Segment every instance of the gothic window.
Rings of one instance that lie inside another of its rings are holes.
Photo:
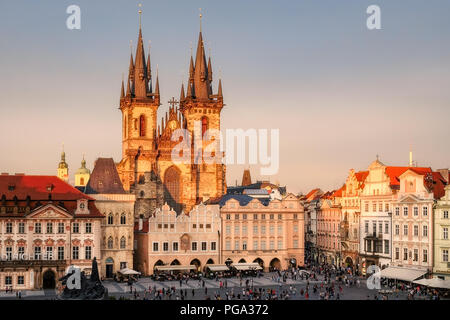
[[[113,223],[113,216],[111,212],[108,216],[108,225],[112,225]]]
[[[165,200],[169,206],[179,213],[180,195],[181,197],[180,184],[180,175],[179,170],[174,166],[170,166],[166,171],[164,175],[165,196]]]
[[[201,118],[202,128],[202,137],[203,137],[205,133],[208,129],[208,119],[207,117],[203,117]]]
[[[108,249],[113,249],[113,239],[114,238],[110,237],[108,239],[107,245]]]
[[[121,215],[120,222],[122,225],[126,224],[126,217],[125,213],[122,213]]]
[[[125,237],[122,237],[120,241],[120,247],[121,249],[125,249],[126,245],[126,241]]]
[[[145,116],[143,115],[141,115],[139,119],[139,129],[140,127],[139,134],[142,138],[143,137],[146,135],[145,128]]]

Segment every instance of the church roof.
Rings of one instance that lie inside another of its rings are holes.
[[[121,181],[118,174],[116,166],[114,162],[113,158],[98,158],[95,163],[94,168],[91,175],[88,183],[85,190],[85,194],[126,194]]]

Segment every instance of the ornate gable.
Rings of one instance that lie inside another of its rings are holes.
[[[69,219],[73,216],[66,211],[52,204],[48,204],[32,212],[28,217],[28,218],[33,219]]]

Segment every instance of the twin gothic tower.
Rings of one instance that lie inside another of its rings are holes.
[[[146,218],[153,213],[154,209],[161,206],[166,202],[179,213],[183,210],[188,211],[198,202],[210,198],[219,197],[226,193],[226,183],[225,179],[226,167],[221,163],[208,164],[194,161],[194,148],[191,148],[191,163],[175,164],[172,160],[172,149],[180,142],[170,140],[175,129],[187,129],[193,137],[195,121],[202,126],[195,125],[195,130],[220,129],[220,114],[224,105],[223,100],[221,80],[219,79],[217,94],[213,94],[211,56],[207,62],[201,30],[199,34],[195,63],[192,56],[190,60],[189,77],[186,91],[182,83],[179,105],[177,109],[173,100],[168,112],[161,120],[161,124],[157,126],[157,112],[161,102],[158,74],[153,82],[149,52],[146,60],[141,27],[140,25],[135,58],[131,53],[126,89],[122,80],[120,107],[122,114],[122,159],[116,166],[125,190],[135,193],[137,198],[135,214],[135,218],[142,217]]]

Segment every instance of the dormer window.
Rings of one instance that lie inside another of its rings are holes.
[[[77,201],[77,209],[75,213],[78,214],[89,214],[88,205],[88,201],[85,199],[80,199],[78,200]]]

